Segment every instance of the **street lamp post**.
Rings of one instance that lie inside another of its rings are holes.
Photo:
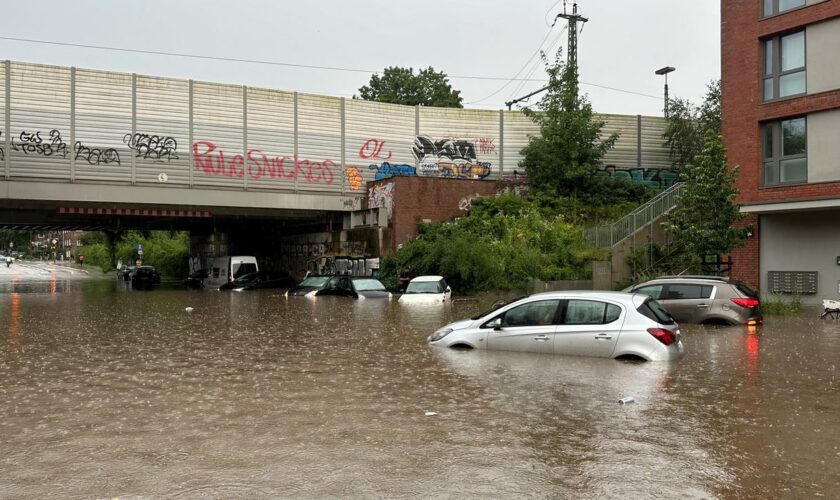
[[[655,74],[665,76],[664,93],[664,115],[667,119],[669,115],[669,103],[668,88],[667,77],[668,73],[675,71],[676,67],[666,66],[655,71]]]

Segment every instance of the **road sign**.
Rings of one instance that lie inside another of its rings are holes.
[[[137,251],[138,255],[142,255],[143,253],[143,249],[142,244],[138,243],[137,247]]]

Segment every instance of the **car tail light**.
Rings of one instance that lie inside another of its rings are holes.
[[[662,343],[667,346],[672,344],[676,341],[677,337],[675,333],[669,330],[660,328],[648,328],[647,331],[658,340]]]
[[[755,298],[732,298],[731,301],[740,306],[746,308],[752,308],[759,307],[760,303],[759,299]]]

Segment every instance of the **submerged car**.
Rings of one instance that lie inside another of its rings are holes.
[[[419,276],[410,280],[398,302],[403,303],[448,303],[451,299],[451,289],[442,276]]]
[[[485,349],[612,358],[627,358],[654,361],[676,360],[683,356],[684,348],[677,323],[656,301],[645,295],[610,292],[567,291],[538,293],[518,300],[471,318],[446,325],[428,337],[429,345],[454,348]]]
[[[219,290],[233,290],[240,291],[258,289],[265,289],[288,288],[294,284],[288,275],[272,279],[268,272],[262,271],[258,271],[242,275],[230,282],[224,284],[219,287]]]
[[[639,293],[647,295],[659,302],[679,323],[717,324],[736,325],[740,324],[755,325],[763,323],[759,295],[747,285],[738,281],[731,281],[727,278],[715,276],[664,276],[634,285],[626,290],[632,293]]]
[[[157,270],[152,266],[138,266],[130,272],[129,278],[132,288],[141,289],[148,289],[160,283],[160,276]]]
[[[298,285],[286,292],[286,297],[301,296],[310,297],[330,295],[345,296],[356,298],[391,298],[391,294],[379,280],[367,277],[353,277],[346,275],[318,275],[307,277]]]

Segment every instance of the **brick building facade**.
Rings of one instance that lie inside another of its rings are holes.
[[[840,298],[840,124],[840,0],[721,0],[722,84],[722,132],[730,164],[740,165],[739,185],[741,202],[752,234],[746,246],[734,252],[733,276],[760,288],[764,294],[776,291],[792,293],[801,292],[804,302],[816,302],[822,298]]]

